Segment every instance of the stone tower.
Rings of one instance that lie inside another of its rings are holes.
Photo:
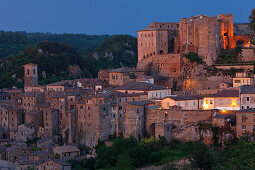
[[[24,66],[24,74],[25,72],[24,79],[24,86],[27,87],[38,86],[38,80],[37,65],[32,63],[30,63],[25,65]]]
[[[218,17],[218,19],[222,22],[221,27],[221,33],[223,40],[223,49],[231,49],[235,48],[236,44],[235,45],[234,34],[234,28],[233,15],[231,14],[219,14]]]

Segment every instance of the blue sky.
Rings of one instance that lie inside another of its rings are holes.
[[[234,13],[234,22],[248,22],[248,17],[252,8],[255,8],[255,0],[0,0],[0,30],[11,31],[41,32],[62,33],[74,33],[97,34],[127,34],[136,35],[136,31],[145,27],[149,26],[152,21],[169,21],[178,22],[181,18],[203,14],[211,16],[221,13]]]

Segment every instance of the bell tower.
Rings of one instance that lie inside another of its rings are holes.
[[[24,86],[27,87],[38,86],[38,76],[37,69],[38,65],[31,63],[24,65]]]

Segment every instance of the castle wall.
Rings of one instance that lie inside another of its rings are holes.
[[[156,55],[158,56],[154,58],[153,63],[158,69],[160,75],[167,76],[179,76],[181,71],[181,55],[179,54],[163,54],[159,55]]]
[[[180,48],[183,53],[187,53],[192,52],[198,53],[208,65],[210,65],[214,64],[217,59],[219,52],[220,54],[221,44],[220,29],[221,25],[219,21],[215,18],[208,17],[206,16],[201,15],[199,16],[193,17],[181,20],[179,25],[180,25],[179,31],[180,39]]]
[[[249,64],[246,64],[242,65],[216,65],[214,66],[218,69],[226,70],[230,70],[231,68],[238,69],[244,69],[246,71],[253,71],[254,69],[254,65]],[[238,59],[239,62],[241,62],[241,59]]]
[[[240,55],[239,55],[237,59],[239,63],[240,62],[248,62],[255,61],[255,49],[242,49],[242,51]]]

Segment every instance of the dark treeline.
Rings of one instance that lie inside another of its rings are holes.
[[[100,36],[89,36],[81,34],[64,34],[60,35],[35,33],[35,34],[1,32],[5,35],[11,34],[8,39],[6,35],[1,37],[6,37],[0,40],[0,51],[2,54],[7,53],[17,52],[17,54],[13,54],[6,57],[2,57],[0,60],[0,82],[1,80],[0,88],[10,88],[14,86],[19,87],[23,87],[23,76],[24,74],[23,65],[31,62],[38,65],[39,83],[43,85],[65,79],[78,78],[76,77],[70,77],[68,66],[75,66],[79,67],[81,73],[78,77],[84,78],[85,77],[97,77],[97,73],[100,69],[117,68],[122,66],[135,67],[137,60],[137,55],[136,38],[128,35]],[[51,37],[50,41],[44,41],[40,42],[35,45],[25,46],[32,43],[31,38],[34,42],[46,37]],[[43,71],[46,73],[46,77],[41,76]],[[62,39],[64,43],[58,43]],[[18,50],[24,48],[26,49],[21,51]],[[5,50],[1,50],[2,47]],[[17,36],[13,35],[17,34]]]

